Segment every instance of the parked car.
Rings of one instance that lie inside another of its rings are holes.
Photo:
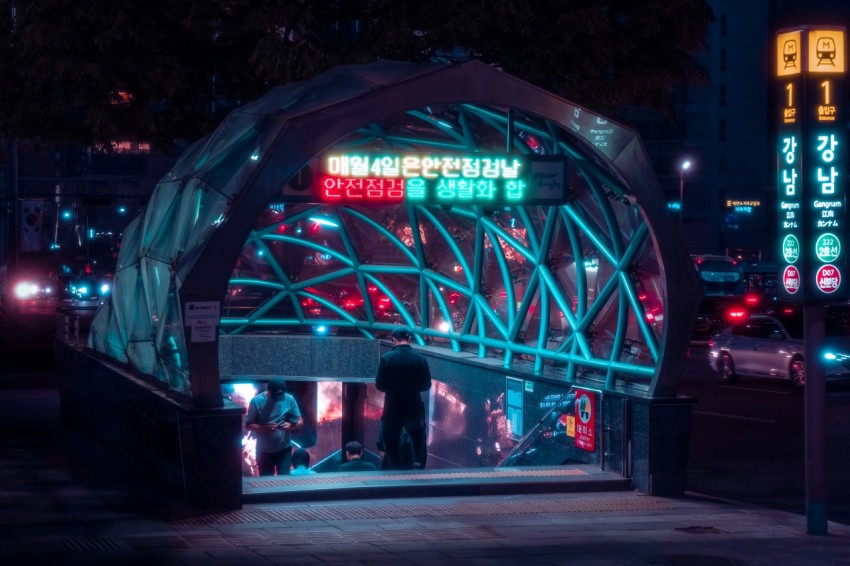
[[[112,275],[109,274],[101,276],[86,276],[69,278],[67,283],[66,290],[67,297],[74,301],[95,301],[103,303],[110,293],[112,285]]]
[[[750,315],[741,323],[729,326],[709,342],[709,360],[723,382],[734,382],[741,376],[773,377],[786,380],[795,387],[802,387],[805,383],[805,365],[802,311],[796,310]],[[827,379],[850,378],[850,306],[825,306],[825,338],[821,351]]]

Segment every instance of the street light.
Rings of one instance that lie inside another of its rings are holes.
[[[680,198],[679,205],[679,222],[680,232],[682,232],[683,226],[684,202],[683,204],[684,188],[684,175],[686,171],[690,169],[692,162],[687,159],[680,163],[679,168],[679,175],[680,179],[679,194]]]

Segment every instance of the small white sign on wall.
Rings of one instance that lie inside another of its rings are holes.
[[[194,301],[196,302],[186,302],[184,316],[184,324],[190,328],[191,342],[214,342],[216,338],[217,327],[220,320],[220,301]]]

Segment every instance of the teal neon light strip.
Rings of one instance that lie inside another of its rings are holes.
[[[428,277],[424,276],[420,279],[421,285],[424,284],[426,291],[422,294],[425,295],[423,302],[427,305],[427,294],[429,290],[436,301],[438,308],[443,316],[447,321],[451,319],[451,313],[448,305],[437,284]],[[452,347],[453,351],[460,352],[460,344],[453,333],[450,334]],[[423,323],[419,328],[428,328],[430,324]]]
[[[388,297],[393,305],[408,327],[412,329],[417,327],[416,323],[411,315],[407,310],[404,305],[386,285],[381,280],[370,275],[366,276],[368,282],[374,284],[382,293]],[[424,341],[418,334],[414,336],[420,345],[424,345]]]
[[[319,253],[329,255],[334,259],[349,267],[353,266],[353,263],[351,259],[330,248],[314,242],[302,240],[290,236],[280,235],[266,235],[263,239],[273,241],[278,241],[292,244],[297,242],[297,245],[309,248]]]
[[[574,257],[576,280],[576,307],[575,316],[580,319],[584,317],[586,313],[587,297],[587,285],[586,270],[583,268],[584,264],[584,255],[579,235],[575,225],[566,213],[564,208],[560,206],[559,214],[566,229],[567,235],[574,253]]]
[[[494,231],[513,248],[529,261],[534,262],[536,258],[536,254],[539,253],[539,247],[535,250],[530,250],[508,233],[489,219],[483,217],[480,221],[485,224],[488,228]],[[529,233],[534,231],[533,225],[527,229]]]
[[[456,260],[462,269],[468,285],[471,289],[473,285],[472,277],[468,263],[467,263],[463,253],[457,245],[456,241],[446,229],[428,209],[424,207],[420,209],[421,215],[427,218],[436,228],[441,235],[445,239],[447,246],[453,251]]]
[[[631,314],[628,309],[627,293],[621,291],[618,295],[618,304],[616,329],[611,347],[610,358],[612,364],[620,360],[622,358],[625,333],[628,327],[628,321]],[[608,370],[606,377],[606,387],[613,387],[615,380],[615,374],[612,366]],[[621,287],[623,281],[621,277]]]
[[[540,294],[540,311],[537,344],[538,351],[547,349],[547,345],[549,336],[549,301],[546,285],[539,286]],[[534,370],[537,374],[543,370],[543,359],[539,356],[535,356],[534,364]]]
[[[572,205],[566,205],[564,208],[571,218],[585,234],[608,261],[613,264],[617,264],[616,258],[605,244],[594,231],[591,226],[584,221]]]
[[[343,210],[349,215],[364,223],[377,231],[382,235],[392,244],[410,259],[412,265],[419,266],[423,263],[416,258],[404,244],[395,237],[396,236],[379,224],[375,222],[370,218],[351,208],[347,207]],[[414,233],[414,241],[418,240],[418,235]]]
[[[492,245],[495,257],[499,266],[503,285],[506,295],[506,309],[508,316],[508,325],[511,326],[516,318],[515,296],[511,273],[502,247],[500,244],[497,233],[493,230],[489,228],[483,222],[478,225],[483,228]]]
[[[583,166],[579,165],[578,167],[585,177],[591,190],[596,197],[597,205],[602,213],[613,250],[612,253],[616,256],[622,256],[622,242],[619,225],[616,218],[607,195],[596,177],[585,173]]]
[[[531,251],[535,256],[539,253],[539,248],[540,244],[534,228],[534,223],[528,214],[525,207],[511,207],[512,211],[516,210],[521,220],[523,225],[527,227],[526,233]],[[526,246],[520,245],[521,248]]]
[[[292,284],[291,289],[294,292],[300,293],[306,288],[315,286],[344,277],[355,274],[355,270],[348,268],[330,272],[329,272],[307,280],[297,282]]]

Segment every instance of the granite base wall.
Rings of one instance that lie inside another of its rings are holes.
[[[163,482],[189,502],[201,508],[238,508],[242,503],[241,455],[240,451],[242,408],[227,401],[223,409],[196,409],[186,400],[173,397],[168,391],[103,358],[57,340],[62,422],[81,428]],[[649,399],[584,387],[596,393],[595,451],[568,447],[564,459],[595,465],[632,479],[635,490],[652,495],[682,495],[685,485],[693,399]],[[287,377],[360,378],[373,377],[381,354],[390,348],[387,342],[354,338],[250,335],[221,337],[220,358],[222,380],[239,377],[266,378],[277,375]],[[505,390],[506,376],[523,380],[523,418],[527,432],[545,415],[551,404],[570,390],[570,383],[501,367],[499,360],[481,359],[475,355],[438,348],[419,348],[428,359],[434,377],[456,388],[468,390],[466,398],[486,400]],[[473,451],[478,438],[460,438]]]
[[[349,337],[286,335],[224,335],[219,337],[219,370],[221,379],[240,377],[269,377],[274,376],[303,377],[358,378],[374,376],[379,360],[380,341]]]
[[[240,508],[242,504],[241,447],[243,407],[228,402],[221,409],[197,409],[186,400],[177,399],[150,381],[136,377],[127,370],[99,357],[57,340],[56,348],[62,424],[80,429],[122,456],[129,464],[147,472],[177,496],[199,508],[218,509]]]
[[[592,452],[578,448],[568,449],[565,459],[597,465],[602,469],[615,472],[632,479],[635,489],[643,493],[661,496],[683,495],[685,491],[692,411],[695,399],[689,398],[651,399],[579,386],[596,392],[596,449]],[[472,354],[451,352],[435,348],[419,349],[429,360],[432,375],[457,387],[475,389],[477,398],[485,399],[504,387],[505,377],[514,377],[531,383],[523,397],[524,421],[531,426],[545,414],[551,399],[558,398],[570,389],[570,384],[501,367],[496,360],[483,360]],[[383,343],[381,354],[391,347]]]

